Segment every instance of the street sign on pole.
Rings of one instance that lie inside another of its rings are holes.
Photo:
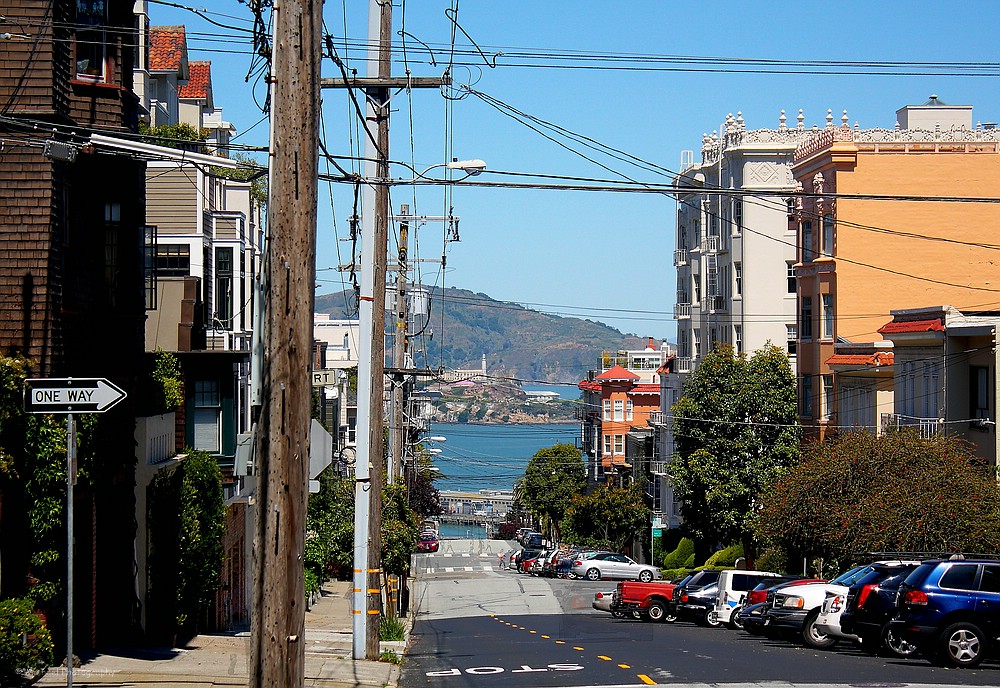
[[[40,378],[25,380],[24,401],[24,410],[29,413],[49,414],[68,413],[103,413],[127,396],[124,391],[106,379],[102,378]]]

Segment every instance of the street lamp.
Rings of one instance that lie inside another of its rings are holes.
[[[447,438],[443,436],[430,436],[424,439],[428,440],[426,441],[441,442],[446,442]]]
[[[445,163],[439,163],[429,166],[421,172],[416,172],[417,178],[425,178],[426,173],[433,169],[444,167],[451,170],[458,170],[466,173],[466,177],[454,181],[460,181],[469,177],[478,175],[485,171],[487,167],[486,163],[480,159],[473,159],[469,160],[455,160]],[[399,183],[407,183],[405,180]]]

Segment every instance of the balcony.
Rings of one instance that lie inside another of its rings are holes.
[[[722,296],[710,296],[706,298],[705,309],[711,312],[727,311],[728,309],[726,298]]]
[[[689,254],[687,249],[676,249],[674,252],[674,256],[673,263],[675,267],[687,265],[689,258]]]
[[[725,252],[724,244],[721,237],[717,236],[708,236],[706,239],[706,252],[711,254],[711,253]]]
[[[691,315],[691,303],[676,303],[674,307],[674,318],[679,320],[682,319],[690,319]]]
[[[667,470],[669,462],[663,461],[650,461],[650,473],[659,476],[669,476],[668,470]]]
[[[675,370],[679,373],[691,373],[695,366],[694,359],[690,357],[679,357],[675,359]]]
[[[648,417],[647,424],[654,427],[659,426],[666,426],[666,414],[662,411],[651,411]]]
[[[944,426],[944,420],[939,418],[927,418],[903,415],[904,414],[882,414],[881,418],[882,430],[885,432],[902,428],[917,428],[921,437],[925,439],[943,434]]]

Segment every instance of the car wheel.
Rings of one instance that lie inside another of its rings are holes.
[[[650,603],[650,606],[647,611],[649,619],[653,621],[660,622],[664,621],[666,614],[665,606],[661,602],[655,601]]]
[[[638,580],[647,584],[653,580],[653,573],[648,570],[644,570],[639,573]]]
[[[959,622],[951,625],[941,634],[939,648],[942,658],[947,664],[957,667],[972,667],[978,665],[983,659],[986,649],[986,642],[984,634],[976,625],[965,622]]]
[[[894,655],[901,658],[907,658],[912,657],[918,654],[918,647],[902,638],[896,631],[887,624],[882,635],[882,644]],[[876,639],[872,639],[876,641],[876,647],[878,647]]]
[[[705,616],[705,624],[709,627],[716,628],[721,625],[718,614],[713,608],[706,611]]]
[[[832,647],[837,644],[838,640],[836,637],[823,633],[816,628],[816,623],[819,613],[818,609],[812,612],[806,619],[802,632],[802,636],[806,645],[815,649],[826,649]]]
[[[679,618],[675,611],[667,610],[663,618],[664,622],[672,624],[676,622]]]
[[[618,610],[614,610],[616,611],[612,611],[612,617],[618,619],[622,619],[626,617],[626,612],[625,612]]]
[[[727,627],[731,630],[743,630],[744,626],[742,621],[739,616],[739,609],[734,609],[731,614],[730,619],[727,623]]]
[[[600,580],[601,574],[600,576],[600,571],[596,568],[589,568],[586,573],[586,578],[591,581],[595,581]]]

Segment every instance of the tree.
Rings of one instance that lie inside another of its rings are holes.
[[[761,492],[771,481],[776,471],[791,464],[798,456],[801,432],[797,424],[796,391],[795,380],[785,352],[769,343],[749,359],[725,345],[709,352],[684,384],[682,398],[673,408],[677,455],[671,467],[676,497],[683,502],[684,530],[704,551],[718,543],[741,542],[751,564],[755,553],[751,519],[758,506]]]
[[[565,539],[578,545],[620,551],[648,526],[649,509],[644,502],[642,488],[634,484],[626,488],[614,487],[605,484],[590,494],[573,496],[562,521],[562,528]]]
[[[771,488],[765,492],[755,526],[759,537],[784,553],[789,561],[821,558],[835,567],[844,564],[853,553],[888,551],[938,552],[995,552],[1000,550],[1000,489],[989,467],[973,454],[968,444],[955,438],[939,437],[924,439],[910,429],[877,436],[863,431],[849,433],[829,442],[808,445],[801,463],[780,473]]]
[[[559,524],[563,517],[572,497],[581,493],[586,485],[586,468],[583,462],[581,451],[571,444],[561,443],[536,451],[526,467],[524,478],[519,485],[519,498],[525,509],[536,516],[553,537],[559,540]]]

